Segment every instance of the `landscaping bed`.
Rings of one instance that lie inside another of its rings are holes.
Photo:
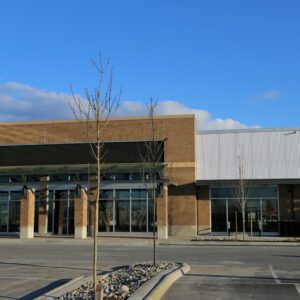
[[[131,296],[146,282],[153,277],[159,273],[163,271],[169,270],[173,270],[181,266],[179,263],[162,262],[158,262],[155,266],[151,263],[140,263],[133,265],[127,266],[102,277],[104,300],[120,300],[127,299]],[[93,285],[92,280],[83,284],[76,289],[58,298],[60,300],[69,300],[73,299],[82,300],[93,300],[94,298]]]

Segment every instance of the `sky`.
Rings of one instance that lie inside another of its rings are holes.
[[[0,0],[0,122],[73,118],[68,102],[72,100],[70,82],[76,93],[84,98],[85,88],[93,90],[97,83],[98,74],[91,61],[97,59],[100,50],[104,59],[109,57],[113,71],[113,90],[115,94],[122,87],[121,105],[117,114],[121,116],[146,115],[145,103],[152,97],[160,101],[156,114],[176,114],[193,113],[197,116],[197,129],[224,129],[254,127],[291,127],[300,126],[300,33],[300,0],[253,0],[249,1],[231,0],[114,0],[106,1],[52,0],[34,1]]]

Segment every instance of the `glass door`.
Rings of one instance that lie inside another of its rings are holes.
[[[48,212],[48,232],[53,234],[64,235],[69,235],[74,234],[74,191],[64,190],[66,191],[49,191]]]
[[[147,197],[146,190],[132,190],[131,193],[131,231],[134,232],[145,232],[147,229]]]
[[[246,205],[246,231],[251,234],[255,234],[256,235],[261,233],[261,203],[260,199],[248,199]]]

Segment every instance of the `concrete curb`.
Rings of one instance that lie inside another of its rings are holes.
[[[75,278],[64,284],[38,297],[34,298],[34,300],[50,300],[56,299],[67,292],[77,288],[80,284],[85,283],[87,280],[88,282],[87,277],[83,276],[82,276]]]
[[[190,266],[184,263],[180,267],[174,270],[167,270],[160,273],[155,276],[148,281],[139,288],[133,295],[128,298],[128,300],[157,300],[161,298],[175,281],[190,270]],[[34,298],[34,300],[52,300],[56,299],[65,294],[77,288],[81,285],[87,282],[92,280],[92,276],[82,276],[73,279],[66,283],[38,297]],[[102,278],[108,276],[111,272],[105,274],[101,274]]]
[[[161,299],[174,282],[190,270],[190,266],[185,263],[182,263],[182,266],[174,270],[167,270],[158,274],[152,278],[138,289],[133,295],[128,298],[128,300],[157,300]]]

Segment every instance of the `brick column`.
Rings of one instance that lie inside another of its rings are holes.
[[[80,188],[79,191],[79,195],[76,195],[76,197],[74,200],[74,215],[75,235],[75,239],[85,239],[87,236],[87,195],[86,191],[82,188]]]
[[[198,186],[197,197],[197,231],[199,235],[203,235],[208,234],[211,232],[211,227],[210,220],[211,216],[210,207],[209,186],[200,186],[199,188]]]
[[[163,189],[163,193],[162,197],[157,200],[157,231],[158,239],[168,239],[168,187],[164,185]]]
[[[20,207],[20,239],[29,239],[34,237],[34,226],[35,204],[35,194],[34,190],[26,188],[26,195],[23,200],[22,198],[21,200]]]
[[[49,207],[48,200],[49,194],[47,181],[49,177],[41,177],[40,180],[40,190],[39,209],[39,234],[45,235],[48,231],[48,205]]]

